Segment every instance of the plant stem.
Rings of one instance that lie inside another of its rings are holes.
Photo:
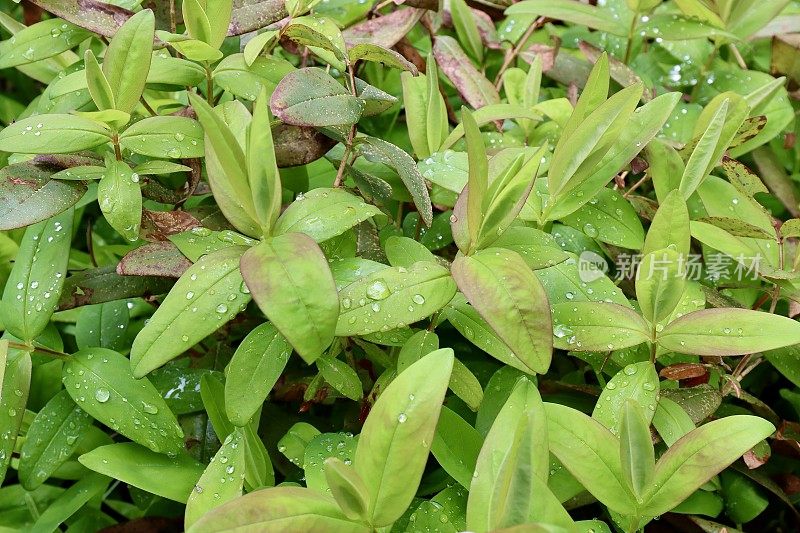
[[[542,26],[547,18],[543,17],[539,17],[526,31],[513,49],[507,54],[501,67],[496,76],[494,84],[498,90],[502,87],[503,81],[503,75],[517,56],[518,56],[527,41],[534,31]]]
[[[631,20],[631,24],[629,28],[625,53],[624,57],[623,62],[626,66],[629,63],[631,56],[633,41],[639,15],[638,11],[634,12]]]

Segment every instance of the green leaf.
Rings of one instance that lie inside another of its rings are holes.
[[[261,406],[280,377],[291,354],[291,346],[272,324],[264,323],[255,328],[242,340],[227,367],[225,385],[225,410],[233,425],[245,426]]]
[[[341,308],[336,330],[336,336],[362,335],[375,332],[383,332],[419,321],[431,315],[446,305],[452,298],[455,293],[456,287],[447,269],[435,263],[419,262],[408,268],[400,267],[384,269],[373,273],[343,288],[339,294]]]
[[[142,213],[142,194],[139,182],[139,178],[125,162],[109,158],[106,171],[97,188],[98,203],[107,222],[121,235],[127,240],[132,241],[138,240]]]
[[[0,69],[4,69],[38,62],[57,55],[71,49],[91,36],[89,32],[73,24],[57,18],[51,18],[26,27],[14,33],[13,38],[0,42]]]
[[[314,362],[333,341],[339,309],[339,304],[334,281],[324,255],[317,244],[309,237],[301,233],[287,233],[264,241],[245,252],[241,259],[241,274],[260,309],[306,362]]]
[[[254,105],[253,118],[247,133],[247,143],[246,160],[248,180],[252,193],[252,200],[256,214],[265,234],[269,234],[281,211],[281,184],[275,156],[266,91],[263,90]]]
[[[695,425],[691,418],[683,408],[676,402],[666,397],[661,397],[659,401],[653,416],[652,423],[658,433],[667,445],[671,446],[686,434],[695,429]]]
[[[682,296],[686,286],[685,258],[670,248],[665,248],[645,254],[639,265],[635,283],[636,293],[642,313],[651,324],[657,324],[669,316],[676,308]]]
[[[425,246],[411,238],[399,236],[391,236],[384,242],[384,250],[391,266],[408,268],[418,261],[430,262],[435,262],[435,257]]]
[[[197,0],[182,0],[181,11],[188,34],[194,39],[200,40],[210,44],[211,36],[211,27],[208,15],[206,13],[202,4]]]
[[[27,228],[23,237],[4,291],[0,311],[6,331],[25,341],[32,341],[44,330],[57,306],[66,276],[72,235],[73,219],[73,209],[69,209],[63,213],[49,220],[38,223]]]
[[[155,23],[153,12],[147,8],[132,16],[117,30],[105,54],[102,69],[114,94],[117,109],[126,112],[131,113],[137,105],[143,91],[150,66],[152,53]]]
[[[465,488],[469,489],[472,482],[476,464],[483,442],[482,436],[459,415],[446,407],[442,407],[436,430],[431,447],[431,452],[442,468],[452,477]]]
[[[534,121],[538,121],[542,118],[539,113],[523,105],[518,104],[500,103],[489,104],[472,112],[473,117],[478,126],[483,126],[490,123],[511,119]],[[463,122],[457,125],[444,141],[435,147],[434,151],[445,151],[450,148],[460,139],[465,135]]]
[[[646,409],[645,416],[648,425],[652,419],[659,397],[659,377],[653,364],[648,361],[643,361],[627,365],[610,379],[602,391],[591,417],[610,430],[612,434],[620,436],[626,401],[631,400]]]
[[[28,117],[17,121],[0,131],[0,151],[37,154],[59,154],[91,149],[104,144],[110,141],[110,134],[101,123],[74,115],[55,113]]]
[[[369,493],[363,481],[353,467],[348,465],[336,457],[330,457],[324,461],[325,476],[333,496],[346,516],[352,520],[356,520],[365,517],[369,508]]]
[[[365,203],[362,199],[339,188],[315,188],[300,197],[286,208],[274,226],[274,235],[296,232],[304,233],[319,243],[325,241],[341,234],[370,218],[382,212],[376,207]]]
[[[0,230],[5,230],[29,226],[58,214],[75,204],[85,194],[87,187],[83,182],[51,179],[54,174],[30,163],[20,163],[6,166],[0,170]]]
[[[183,433],[175,417],[158,392],[146,379],[136,380],[131,372],[128,360],[117,352],[102,348],[88,348],[77,352],[64,364],[63,373],[64,386],[79,407],[117,432],[158,453],[173,453],[184,449]]]
[[[483,61],[483,45],[474,16],[464,0],[451,0],[450,7],[450,11],[457,35],[461,44],[465,47],[468,54],[480,65]]]
[[[208,513],[191,527],[186,533],[200,533],[216,531],[225,531],[240,528],[252,528],[262,531],[268,531],[286,529],[293,531],[324,531],[328,533],[369,533],[373,529],[351,521],[345,516],[332,498],[315,490],[299,487],[277,487],[254,492],[232,501]]]
[[[261,54],[266,46],[271,44],[278,34],[278,30],[266,30],[248,41],[243,51],[244,58],[247,66],[251,66]]]
[[[179,453],[173,457],[152,451],[138,444],[131,442],[123,442],[99,447],[79,457],[79,462],[87,468],[151,493],[181,503],[185,503],[205,468],[187,454]],[[170,483],[163,483],[166,478]]]
[[[223,106],[215,110],[201,98],[191,93],[189,99],[205,132],[205,156],[209,183],[218,205],[225,216],[240,232],[253,236],[260,236],[262,232],[258,223],[249,183],[245,154],[235,135],[221,115],[226,110]],[[240,109],[246,113],[246,109]]]
[[[131,366],[135,376],[139,378],[177,356],[216,330],[239,313],[249,301],[251,297],[244,284],[239,268],[239,260],[246,248],[239,246],[231,246],[201,257],[193,266],[186,270],[148,322],[135,338],[131,350]]]
[[[547,415],[550,450],[588,491],[611,510],[621,514],[633,513],[637,506],[635,499],[629,490],[622,474],[619,451],[619,443],[612,433],[599,423],[580,412],[571,408],[556,404],[544,403]]]
[[[693,492],[759,442],[769,436],[775,430],[774,426],[765,420],[753,416],[743,415],[736,415],[713,421],[691,432],[673,445],[659,460],[656,466],[652,485],[645,498],[643,512],[652,516],[657,516],[671,509],[689,496]]]
[[[11,351],[6,347],[8,358],[4,363],[4,371],[0,396],[0,427],[5,428],[0,435],[0,483],[4,479],[13,454],[20,427],[22,423],[30,389],[32,365],[30,353],[15,350]]]
[[[689,353],[708,356],[723,356],[748,354],[800,344],[800,325],[797,321],[784,317],[758,311],[730,308],[732,309],[705,309],[687,314],[673,321],[657,334],[658,344],[665,349],[681,353]]]
[[[528,522],[533,510],[541,500],[540,488],[545,485],[549,472],[549,455],[547,451],[547,424],[541,399],[535,385],[524,377],[518,381],[491,427],[478,457],[467,506],[467,528],[476,531],[491,531],[501,528]]]
[[[349,125],[358,122],[364,107],[363,101],[349,93],[345,88],[322,69],[313,67],[296,70],[285,75],[275,89],[270,100],[270,107],[273,114],[285,123],[301,126],[324,126]]]
[[[84,59],[85,71],[88,89],[96,106],[100,110],[115,109],[115,102],[113,92],[93,52],[87,49],[84,55]]]
[[[100,495],[107,487],[110,480],[105,476],[93,474],[84,477],[71,486],[52,502],[48,506],[39,516],[31,528],[32,531],[50,531],[59,530],[58,526],[72,516],[91,500]]]
[[[688,159],[681,179],[679,188],[685,199],[688,199],[718,162],[714,158],[716,149],[722,134],[722,128],[727,116],[729,105],[727,99],[717,109],[710,119],[706,128]]]
[[[574,301],[576,302],[560,302],[552,305],[554,346],[561,349],[580,351],[613,351],[637,345],[650,340],[650,327],[638,313],[624,306],[602,302]]]
[[[483,207],[488,188],[488,159],[486,155],[485,147],[476,121],[466,108],[462,108],[462,123],[464,127],[468,155],[469,169],[468,183],[466,191],[467,199],[467,226],[470,238],[470,248],[474,247],[477,243],[484,216]]]
[[[127,331],[129,320],[129,312],[126,301],[120,300],[94,305],[84,306],[75,324],[75,333],[76,343],[79,349],[94,347],[100,347],[122,352],[126,349]]]
[[[525,0],[508,8],[505,12],[507,16],[524,15],[543,16],[576,24],[623,37],[628,35],[628,29],[619,21],[612,17],[612,11],[570,0]]]
[[[119,135],[119,142],[122,147],[136,153],[151,157],[171,159],[203,157],[204,153],[203,130],[198,122],[190,118],[177,116],[157,116],[143,119],[134,123]]]
[[[356,371],[346,363],[334,357],[328,356],[322,356],[314,361],[321,375],[325,380],[329,384],[337,391],[351,400],[358,401],[363,398],[363,385]]]
[[[379,45],[370,43],[359,43],[348,49],[349,62],[354,63],[359,60],[380,63],[387,66],[410,72],[415,77],[418,73],[417,67],[412,63],[406,59],[399,53],[391,49],[383,47]]]
[[[347,59],[344,40],[338,27],[329,19],[313,15],[292,18],[289,23],[281,31],[282,37],[289,39],[300,45],[307,46],[324,61],[339,69],[344,70]]]
[[[88,414],[75,404],[66,391],[62,390],[49,401],[36,416],[30,426],[20,452],[19,479],[26,490],[33,491],[52,475],[73,453],[78,447],[80,439],[91,425],[92,419]]]
[[[689,228],[689,215],[687,205],[680,192],[673,190],[662,201],[648,230],[642,250],[643,254],[670,247],[674,248],[677,253],[683,256],[689,256],[691,235]]]
[[[385,389],[373,407],[361,432],[354,460],[356,470],[363,480],[370,495],[370,507],[368,515],[371,523],[378,527],[390,524],[399,518],[411,503],[424,470],[452,367],[453,353],[451,349],[442,349],[429,354],[402,373]]]
[[[184,520],[184,527],[188,530],[197,520],[210,511],[224,504],[241,496],[245,477],[245,462],[246,440],[242,429],[237,429],[225,438],[223,444],[213,457],[194,487],[188,498]]]
[[[602,242],[626,248],[637,250],[642,248],[644,241],[645,233],[638,215],[629,202],[618,192],[604,186],[594,198],[571,214],[561,218],[563,223],[582,231],[588,236]]]
[[[620,428],[620,459],[623,474],[630,490],[638,498],[642,498],[646,491],[650,490],[655,469],[655,454],[649,428],[649,422],[642,406],[636,400],[628,399],[623,406]]]
[[[395,145],[375,137],[366,136],[357,138],[359,142],[356,146],[356,150],[368,160],[375,163],[381,163],[394,169],[409,192],[417,209],[425,224],[430,227],[433,220],[433,213],[429,193],[424,180],[412,158],[403,150]]]
[[[483,318],[525,366],[538,373],[547,372],[552,355],[552,330],[547,297],[541,284],[518,254],[509,250],[497,249],[486,249],[472,256],[460,256],[453,262],[452,273],[460,290]]]

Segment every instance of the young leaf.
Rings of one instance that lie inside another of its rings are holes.
[[[452,266],[452,274],[459,288],[482,317],[513,352],[525,366],[540,374],[546,372],[552,356],[552,329],[546,294],[540,283],[517,253],[501,249],[486,249],[472,256],[459,256]]]
[[[104,476],[91,474],[82,478],[71,486],[52,502],[48,506],[38,517],[36,521],[31,527],[31,531],[51,531],[59,529],[59,525],[68,519],[81,509],[85,504],[102,493],[107,487],[110,480]]]
[[[679,188],[684,198],[688,199],[697,188],[708,173],[716,166],[717,162],[714,158],[716,149],[722,133],[722,128],[727,116],[729,105],[727,99],[717,109],[709,121],[706,129],[698,141],[687,162],[681,179]]]
[[[88,89],[96,106],[100,110],[115,109],[115,102],[113,92],[94,54],[91,50],[87,49],[84,55],[85,70]]]
[[[278,218],[281,208],[281,184],[275,156],[266,91],[263,90],[254,104],[253,118],[247,131],[247,143],[246,160],[248,181],[252,192],[252,200],[258,220],[264,230],[264,234],[268,235]]]
[[[245,252],[241,259],[241,274],[260,309],[306,362],[314,362],[333,341],[339,309],[339,303],[334,281],[324,255],[317,244],[309,237],[301,233],[287,233],[266,240]]]
[[[467,146],[469,166],[469,177],[466,191],[467,199],[467,226],[470,238],[471,248],[477,245],[479,233],[483,220],[483,207],[488,187],[488,160],[479,128],[472,115],[466,108],[462,108],[462,118]]]
[[[400,517],[412,501],[423,472],[452,367],[453,353],[451,349],[442,349],[429,354],[402,373],[385,389],[373,407],[361,432],[354,460],[356,470],[363,480],[370,495],[370,506],[367,517],[376,526],[389,525]]]
[[[358,375],[354,369],[346,363],[334,357],[328,356],[323,356],[315,360],[315,363],[325,381],[330,384],[333,388],[344,396],[354,401],[358,401],[362,399],[364,395],[363,390],[363,385]]]
[[[136,378],[140,378],[183,352],[233,318],[249,301],[251,297],[245,286],[239,268],[239,260],[246,248],[239,246],[231,246],[203,256],[183,274],[145,326],[135,338],[131,350],[131,367]]]
[[[283,371],[291,354],[291,346],[272,324],[264,323],[255,328],[242,340],[227,367],[225,385],[225,410],[231,422],[237,426],[245,426],[261,406]]]
[[[483,61],[483,45],[474,16],[464,0],[451,0],[450,5],[450,11],[459,41],[466,49],[468,54],[480,65]]]
[[[105,53],[102,70],[114,94],[116,109],[129,113],[136,107],[143,92],[151,61],[155,24],[154,12],[149,9],[145,9],[132,16],[119,28]]]
[[[352,520],[357,520],[366,516],[369,508],[369,495],[366,486],[354,469],[336,457],[330,457],[324,461],[324,467],[326,479],[332,494],[346,516]]]
[[[139,233],[142,216],[142,195],[139,183],[139,178],[125,162],[108,158],[106,171],[97,188],[98,203],[107,222],[128,241],[136,241],[139,237]]]
[[[537,499],[533,489],[539,488],[533,479],[546,483],[549,465],[549,455],[547,451],[547,424],[541,399],[535,385],[526,378],[522,378],[517,383],[494,422],[488,434],[478,457],[467,506],[467,526],[472,531],[492,531],[498,528],[527,523]]]
[[[94,347],[106,348],[121,352],[126,349],[127,331],[130,316],[126,301],[120,300],[83,307],[75,325],[75,331],[76,343],[79,349]]]
[[[25,341],[32,341],[44,330],[57,306],[66,277],[72,233],[74,211],[70,209],[53,218],[28,227],[25,232],[11,272],[6,283],[0,308],[0,315],[7,331],[13,335]]]
[[[635,400],[627,399],[623,406],[620,428],[620,460],[622,467],[622,472],[630,490],[639,500],[648,491],[652,483],[655,469],[655,459],[654,450],[649,429],[649,422],[644,413],[643,407]]]
[[[638,268],[635,286],[638,299],[643,316],[652,324],[657,324],[669,316],[677,306],[683,294],[686,284],[686,273],[683,266],[686,259],[669,247],[646,254],[642,259]]]
[[[672,191],[662,201],[648,230],[642,250],[643,255],[654,251],[671,247],[680,255],[688,258],[691,236],[689,228],[689,215],[687,205],[680,192]]]

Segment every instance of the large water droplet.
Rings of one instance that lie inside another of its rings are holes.
[[[110,391],[105,388],[98,388],[95,392],[95,398],[98,402],[103,403],[109,400],[110,396]]]

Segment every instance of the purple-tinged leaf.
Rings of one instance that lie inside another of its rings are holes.
[[[121,299],[137,297],[146,297],[167,293],[175,281],[168,278],[148,276],[122,276],[117,274],[115,265],[93,269],[88,269],[68,277],[65,282],[57,310],[65,310],[87,305],[107,302]]]
[[[28,226],[54,216],[75,204],[88,189],[82,181],[62,181],[49,179],[53,173],[40,166],[27,162],[10,165],[0,170],[0,230],[6,230]]]
[[[460,290],[482,317],[508,346],[525,366],[537,373],[545,373],[550,365],[553,344],[552,323],[547,295],[540,282],[518,254],[510,250],[489,248],[470,256],[460,256],[452,263],[452,274]]]
[[[264,241],[245,252],[240,261],[241,274],[260,309],[303,358],[310,363],[320,356],[333,340],[339,311],[339,300],[335,284],[325,257],[317,244],[307,235],[300,233],[288,233]]]
[[[433,51],[437,64],[472,108],[478,109],[486,105],[500,103],[500,98],[496,88],[471,62],[454,38],[447,36],[438,36],[435,41]]]
[[[355,25],[344,31],[343,35],[346,43],[349,47],[359,43],[369,43],[386,48],[391,48],[401,40],[413,27],[423,14],[423,10],[413,9],[400,9],[389,14],[371,19]]]
[[[152,276],[172,278],[179,278],[192,264],[178,249],[172,242],[152,242],[144,245],[133,250],[125,255],[117,266],[115,271],[122,276]]]

